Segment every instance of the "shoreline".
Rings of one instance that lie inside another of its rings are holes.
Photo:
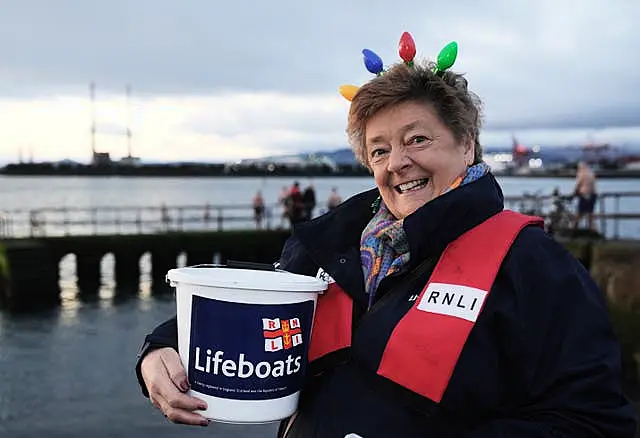
[[[108,171],[103,170],[83,171],[53,171],[49,172],[37,171],[8,171],[0,170],[0,176],[9,177],[111,177],[138,178],[200,178],[204,177],[219,178],[267,177],[330,178],[353,178],[368,177],[372,175],[366,171],[340,172],[319,172],[299,170],[269,172],[241,171],[232,173],[204,171],[124,171],[120,169],[116,169]],[[573,179],[577,174],[573,171],[539,171],[528,173],[517,173],[493,171],[494,176],[502,178],[528,178],[532,179],[551,178]],[[593,171],[598,179],[640,179],[640,169],[624,171]]]
[[[228,178],[241,177],[266,177],[319,178],[370,177],[370,171],[359,164],[342,164],[332,167],[321,165],[309,165],[302,167],[279,165],[263,166],[253,165],[245,166],[199,163],[123,165],[57,165],[50,163],[23,163],[21,164],[9,164],[0,168],[0,176],[75,177],[116,177],[139,178],[152,177],[175,178],[208,177]],[[524,178],[575,178],[576,170],[572,168],[556,168],[554,169],[540,169],[520,171],[514,170],[496,170],[492,172],[496,177],[507,178],[511,177]],[[601,169],[593,169],[597,178],[606,179],[640,179],[640,168],[628,169]]]

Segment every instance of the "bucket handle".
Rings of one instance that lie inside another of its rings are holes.
[[[219,267],[241,269],[247,269],[269,271],[276,271],[276,268],[274,264],[266,263],[249,262],[245,261],[240,261],[228,260],[226,265],[222,264],[200,264],[188,267],[196,268],[207,267]]]

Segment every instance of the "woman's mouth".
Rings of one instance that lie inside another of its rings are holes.
[[[422,188],[427,184],[429,180],[427,177],[423,179],[418,179],[414,180],[394,186],[394,188],[398,193],[403,194],[409,192],[418,190]]]

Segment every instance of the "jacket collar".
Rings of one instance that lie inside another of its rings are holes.
[[[426,258],[442,252],[451,241],[503,210],[504,206],[503,194],[497,182],[492,174],[488,174],[474,182],[460,187],[436,198],[405,218],[404,227],[408,237],[411,257],[410,264],[414,266]]]
[[[320,250],[341,251],[354,245],[359,246],[361,233],[373,216],[372,204],[380,194],[376,188],[355,195],[342,203],[338,207],[327,213],[312,220],[296,224],[294,228],[294,234],[313,252]]]
[[[362,271],[360,256],[360,239],[362,231],[373,216],[372,205],[378,195],[378,189],[373,189],[353,196],[328,213],[309,221],[294,225],[293,235],[297,237],[315,264],[323,268],[360,306],[365,307],[367,298],[364,292],[364,279]]]
[[[408,237],[411,257],[409,266],[415,266],[428,257],[441,253],[449,243],[467,231],[504,209],[502,192],[493,175],[489,173],[475,182],[462,186],[436,198],[423,206],[405,218],[404,227]],[[363,295],[364,285],[359,252],[361,233],[373,215],[371,205],[379,194],[377,188],[356,195],[344,202],[331,212],[307,222],[297,224],[293,232],[307,250],[313,261],[324,269],[351,295],[358,298]]]

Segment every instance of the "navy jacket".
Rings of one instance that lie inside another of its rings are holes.
[[[438,257],[449,242],[503,209],[502,193],[492,174],[464,186],[433,200],[405,219],[404,224],[409,240],[411,259],[406,267],[383,280],[378,289],[375,311],[365,312],[366,300],[359,250],[360,234],[372,216],[371,205],[379,193],[372,190],[353,197],[328,214],[297,226],[284,248],[280,263],[283,270],[315,276],[320,266],[355,300],[352,348],[322,370],[310,370],[297,415],[286,438],[314,437],[339,438],[350,432],[369,438],[396,436],[486,438],[503,437],[593,437],[634,438],[636,430],[635,410],[622,393],[620,351],[609,320],[603,297],[583,266],[561,246],[536,227],[525,228],[516,239],[499,272],[491,292],[462,352],[442,401],[436,404],[380,377],[370,370],[369,363],[375,363],[395,324],[409,308],[405,303],[425,285]],[[175,320],[157,328],[146,340],[152,346],[177,346]]]

